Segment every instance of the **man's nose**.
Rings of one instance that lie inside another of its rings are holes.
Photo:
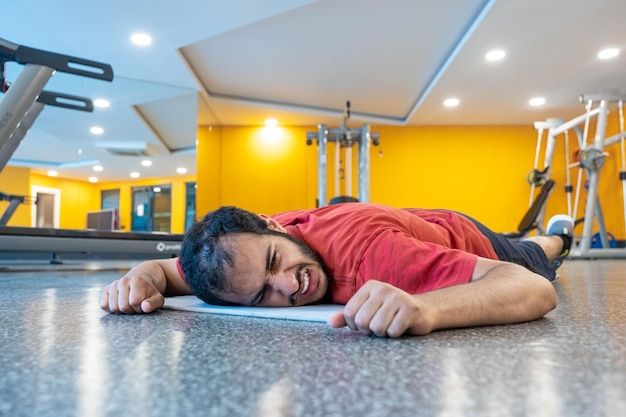
[[[275,282],[275,288],[280,292],[286,296],[290,296],[297,292],[299,288],[299,283],[295,275],[295,271],[290,271],[282,274]]]

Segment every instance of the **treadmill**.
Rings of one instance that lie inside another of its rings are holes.
[[[89,60],[18,45],[0,38],[0,86],[5,94],[0,103],[0,172],[1,172],[46,104],[81,111],[93,112],[93,104],[91,99],[43,90],[46,84],[56,71],[107,81],[113,81],[113,71],[110,65]],[[25,201],[3,193],[3,197],[11,202],[0,219],[0,250],[10,257],[17,252],[26,253],[35,252],[52,254],[51,263],[60,263],[56,254],[116,254],[141,258],[155,258],[174,257],[179,255],[183,235],[154,232],[135,232],[61,229],[5,226],[16,206]],[[15,62],[25,66],[13,84],[6,83],[4,66],[8,62]]]

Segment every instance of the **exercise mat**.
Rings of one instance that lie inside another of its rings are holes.
[[[326,322],[331,315],[344,307],[343,305],[333,304],[310,305],[298,307],[258,307],[236,306],[220,306],[207,304],[195,296],[189,295],[188,296],[166,297],[164,308],[174,310],[194,311],[195,312],[252,317],[289,320],[311,321],[318,322]]]

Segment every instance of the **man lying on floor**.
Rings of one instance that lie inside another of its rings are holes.
[[[114,313],[148,313],[164,306],[164,296],[187,295],[193,294],[209,304],[284,307],[321,303],[345,304],[345,308],[329,318],[328,323],[335,328],[345,327],[379,336],[424,335],[438,329],[514,323],[538,319],[556,307],[557,297],[551,282],[559,265],[571,247],[573,223],[568,216],[558,215],[549,220],[546,236],[535,236],[513,243],[465,215],[444,210],[402,209],[367,203],[346,203],[311,209],[281,213],[271,217],[256,214],[234,207],[223,207],[208,214],[189,229],[184,238],[180,258],[146,261],[134,267],[123,277],[104,288],[100,301],[102,309]]]

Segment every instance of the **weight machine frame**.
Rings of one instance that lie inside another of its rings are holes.
[[[570,130],[576,131],[581,152],[579,169],[585,169],[589,184],[587,195],[583,229],[583,233],[580,237],[580,241],[574,243],[569,256],[573,258],[626,258],[626,248],[609,248],[609,241],[598,193],[600,173],[606,155],[604,148],[624,140],[623,124],[620,128],[620,132],[606,139],[606,132],[610,103],[619,102],[621,107],[626,99],[626,95],[614,90],[610,90],[594,94],[585,94],[580,96],[580,101],[586,104],[586,113],[568,121],[561,119],[548,119],[543,122],[534,122],[534,128],[539,131],[538,150],[543,132],[547,130],[547,142],[544,163],[544,169],[541,173],[543,179],[549,179],[551,174],[557,136],[565,133]],[[601,249],[591,248],[594,220],[597,221],[599,234],[602,245]],[[590,119],[597,116],[597,121],[594,139],[588,145],[587,140]],[[582,176],[579,171],[579,178],[577,182],[577,196],[574,209],[569,215],[576,216]],[[565,191],[569,193],[573,190],[568,183]],[[584,123],[584,132],[577,126]],[[623,171],[620,175],[620,180],[625,181]],[[593,103],[599,103],[596,108],[592,109]],[[568,172],[573,165],[566,166]]]
[[[340,128],[328,129],[325,124],[319,124],[317,132],[307,132],[307,145],[311,145],[313,140],[317,140],[318,150],[318,208],[327,205],[327,142],[334,142],[336,147],[335,157],[336,161],[335,184],[335,198],[342,197],[337,194],[339,190],[339,164],[337,163],[340,147],[346,147],[346,191],[352,194],[352,154],[351,150],[354,143],[358,143],[357,152],[358,165],[357,170],[358,181],[357,188],[357,197],[359,202],[370,202],[370,140],[376,147],[379,143],[380,139],[378,132],[370,132],[370,125],[364,124],[360,129],[348,128],[347,121],[350,116],[350,101],[347,101],[342,124]]]

